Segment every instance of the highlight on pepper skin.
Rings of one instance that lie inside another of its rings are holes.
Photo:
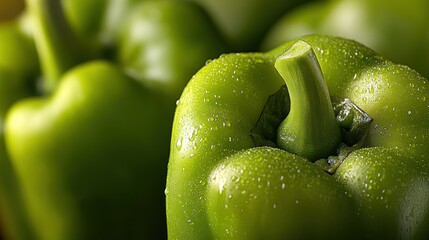
[[[25,9],[22,0],[0,0],[0,240],[175,239],[382,239],[427,239],[429,234],[428,149],[428,73],[426,65],[429,61],[427,28],[429,1],[373,0],[162,0],[26,0]]]
[[[166,196],[168,233],[171,239],[295,239],[426,239],[429,235],[428,191],[424,190],[429,186],[429,164],[428,160],[429,122],[421,120],[429,117],[427,97],[429,93],[429,81],[413,69],[389,61],[371,49],[355,41],[332,36],[315,34],[293,39],[268,52],[256,53],[226,54],[206,65],[189,82],[177,106],[172,135],[172,144],[168,171]],[[315,143],[324,143],[323,148],[311,147]]]
[[[429,40],[427,23],[429,19],[427,12],[429,8],[429,0],[416,0],[408,1],[394,0],[387,2],[383,0],[341,0],[339,1],[313,1],[299,6],[292,11],[284,15],[269,31],[262,45],[262,49],[267,50],[293,38],[308,34],[328,34],[352,39],[363,43],[394,62],[406,65],[418,71],[426,77],[429,77],[429,69],[426,64],[429,60],[429,48],[426,44]]]

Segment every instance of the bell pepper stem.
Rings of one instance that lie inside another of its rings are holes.
[[[33,21],[34,27],[34,36],[38,53],[41,63],[44,79],[42,87],[42,91],[46,93],[52,92],[55,88],[61,75],[66,71],[78,63],[87,59],[88,52],[75,34],[66,19],[60,0],[27,0],[26,3]]]
[[[305,158],[313,162],[319,159],[327,157],[335,153],[341,142],[341,130],[336,120],[326,82],[325,81],[318,61],[314,52],[310,45],[303,41],[299,41],[277,58],[275,63],[275,67],[284,80],[288,89],[290,97],[290,112],[280,125],[277,131],[277,144],[280,148]]]

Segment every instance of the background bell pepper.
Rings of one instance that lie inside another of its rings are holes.
[[[1,23],[0,28],[0,114],[0,211],[2,230],[1,236],[5,239],[34,239],[28,220],[22,198],[20,186],[17,180],[16,174],[8,156],[4,140],[4,129],[3,124],[8,110],[15,102],[28,96],[32,96],[36,93],[35,86],[36,79],[39,73],[39,66],[35,47],[31,37],[26,30],[26,25],[25,16],[22,16],[13,21]]]
[[[164,193],[170,134],[175,103],[186,82],[207,60],[218,56],[226,50],[225,44],[205,12],[194,3],[165,1],[134,3],[113,16],[103,12],[93,16],[95,22],[91,22],[90,13],[77,19],[78,6],[90,5],[93,9],[110,11],[116,7],[116,1],[78,1],[28,0],[27,5],[31,34],[27,36],[18,30],[0,34],[2,41],[0,52],[6,52],[0,58],[1,70],[0,79],[2,86],[2,128],[6,144],[1,148],[2,165],[9,166],[5,171],[10,175],[16,174],[16,186],[3,182],[8,188],[22,192],[22,207],[9,209],[18,218],[17,222],[5,215],[5,224],[16,230],[28,221],[30,230],[34,230],[34,236],[11,236],[10,239],[166,239]],[[5,193],[5,206],[21,198]],[[36,41],[37,53],[34,48],[32,36]],[[39,72],[38,57],[40,60],[41,78]],[[181,57],[187,54],[186,62]]]
[[[429,40],[429,29],[427,25],[429,18],[427,11],[429,7],[429,0],[413,0],[409,1],[393,0],[388,2],[381,0],[335,0],[333,1],[313,2],[302,5],[291,11],[278,21],[269,32],[263,44],[263,49],[267,50],[295,37],[307,34],[316,33],[329,34],[353,39],[365,44],[381,54],[398,63],[405,64],[422,73],[425,77],[429,77],[429,48],[427,44]]]
[[[170,132],[175,104],[188,80],[206,61],[233,50],[256,50],[268,26],[283,13],[304,0],[272,1],[268,4],[261,1],[239,1],[232,4],[221,1],[149,1],[127,0],[123,1],[85,0],[28,0],[25,14],[19,24],[18,35],[13,41],[1,35],[0,62],[8,65],[0,70],[1,92],[5,92],[0,100],[3,144],[0,153],[3,169],[1,205],[6,212],[1,212],[10,239],[116,239],[165,238],[165,210],[163,206],[166,168]],[[258,21],[253,17],[256,13],[261,15]],[[35,40],[37,47],[37,53],[33,45]]]
[[[201,5],[209,14],[224,36],[230,44],[231,48],[237,51],[255,51],[272,24],[284,14],[297,6],[310,1],[310,0],[252,0],[236,0],[232,1],[226,0],[191,0]]]
[[[166,190],[168,233],[170,239],[426,239],[429,235],[429,148],[429,110],[428,106],[429,82],[414,70],[387,60],[368,48],[354,41],[322,35],[312,35],[292,40],[269,52],[224,55],[202,68],[187,85],[180,99],[174,119]],[[338,109],[335,98],[348,103]]]

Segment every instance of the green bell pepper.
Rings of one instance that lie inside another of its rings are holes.
[[[272,24],[280,18],[281,16],[297,6],[310,1],[310,0],[238,0],[231,1],[229,0],[191,0],[198,3],[212,16],[213,20],[219,28],[222,33],[235,51],[255,51],[263,38]]]
[[[91,50],[92,51],[105,56],[111,54],[110,52],[115,50],[120,29],[123,27],[123,19],[127,17],[133,7],[138,7],[139,4],[149,0],[123,0],[119,1],[115,0],[94,0],[90,1],[82,0],[61,0],[62,4],[64,7],[64,13],[73,30],[81,39],[85,39],[86,42],[90,42]]]
[[[207,64],[191,79],[180,98],[174,118],[166,191],[168,239],[428,239],[429,235],[429,135],[429,82],[415,71],[385,59],[366,47],[351,40],[322,35],[311,35],[290,41],[268,52],[227,54]]]
[[[297,6],[312,0],[267,0],[263,1],[259,0],[236,0],[232,1],[224,0],[182,0],[181,2],[192,2],[200,7],[206,12],[228,44],[230,50],[239,51],[253,51],[257,50],[262,40],[272,25],[284,14]],[[95,41],[91,49],[115,45],[115,38],[111,38],[120,32],[121,24],[121,19],[130,9],[139,4],[149,0],[125,0],[117,1],[95,0],[91,1],[81,0],[62,0],[65,6],[65,13],[70,20],[72,27],[77,33],[85,38],[91,38]],[[187,28],[181,28],[176,30],[187,31]]]
[[[429,18],[427,11],[429,7],[429,0],[417,0],[409,1],[393,0],[388,2],[381,0],[341,0],[337,1],[313,2],[302,5],[291,11],[278,21],[268,33],[262,48],[267,50],[295,37],[315,33],[335,35],[356,40],[368,46],[393,61],[407,65],[423,74],[427,79],[429,76],[429,48],[427,44],[429,40],[429,29],[427,25]]]
[[[5,144],[0,151],[1,160],[10,165],[10,173],[16,173],[17,185],[22,191],[24,209],[36,237],[17,237],[16,239],[70,240],[99,239],[166,239],[165,202],[164,192],[171,126],[176,102],[185,84],[191,77],[208,59],[216,57],[226,50],[225,44],[208,17],[200,7],[192,3],[164,1],[136,3],[119,14],[118,27],[105,28],[111,20],[109,14],[94,15],[94,24],[86,13],[82,19],[72,17],[78,7],[72,4],[86,4],[94,8],[95,1],[67,1],[49,0],[28,0],[27,5],[32,32],[37,48],[37,54],[27,53],[18,40],[8,42],[8,48],[2,42],[0,52],[17,49],[14,58],[7,59],[0,55],[0,62],[19,68],[11,74],[0,74],[1,91],[7,93],[1,95],[2,116]],[[27,94],[25,80],[15,80],[26,65],[37,70],[29,76],[29,85],[38,85]],[[5,88],[2,84],[18,89],[14,92],[34,96],[16,102],[18,95]],[[97,1],[107,9],[114,9],[116,1],[108,2]],[[36,83],[39,69],[37,56],[40,60],[42,75]]]
[[[0,122],[0,205],[1,239],[33,239],[34,237],[28,223],[27,217],[16,175],[7,154],[4,139],[4,131],[3,124],[7,111],[16,101],[35,94],[34,79],[39,73],[39,67],[35,47],[30,36],[26,33],[25,26],[25,17],[21,16],[13,22],[1,23],[0,28]]]

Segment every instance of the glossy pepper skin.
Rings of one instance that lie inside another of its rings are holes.
[[[87,239],[166,239],[164,192],[170,135],[175,103],[187,80],[209,59],[218,56],[225,51],[223,42],[206,14],[196,4],[168,1],[147,2],[137,3],[120,14],[120,27],[103,38],[109,40],[108,44],[103,43],[98,36],[107,33],[103,29],[105,19],[95,23],[72,20],[71,4],[96,4],[90,1],[63,2],[55,0],[28,0],[27,5],[37,48],[36,63],[27,64],[37,70],[29,76],[38,76],[37,56],[39,57],[42,76],[37,84],[37,96],[8,104],[5,108],[4,127],[5,148],[0,154],[7,157],[20,185],[31,228],[35,232],[35,237],[17,237],[16,239],[64,240]],[[156,61],[156,66],[151,60],[156,56],[181,55],[185,52],[192,56],[188,62],[178,58],[167,61]],[[149,63],[154,66],[146,71],[160,68],[165,75],[150,78],[139,67]],[[152,31],[149,39],[141,41],[146,28],[159,29],[158,33]],[[30,55],[19,54],[17,56],[29,61]],[[6,77],[1,79],[8,83],[13,77]],[[174,31],[187,27],[187,32]],[[183,24],[196,23],[191,27]],[[78,24],[94,24],[89,26]],[[91,36],[85,38],[85,33]]]
[[[366,47],[354,41],[323,35],[312,35],[290,41],[268,52],[224,55],[203,67],[190,81],[184,91],[177,107],[173,127],[166,193],[168,233],[169,239],[347,239],[355,237],[359,239],[427,239],[429,219],[429,151],[427,147],[429,140],[429,85],[428,80],[410,68],[390,62]],[[338,129],[321,127],[322,122],[332,123],[331,114],[318,113],[320,107],[327,107],[330,98],[347,98],[372,118],[361,146],[349,151],[332,175],[323,170],[318,163],[325,162],[327,157],[336,155],[335,149],[318,156],[311,155],[324,150],[307,150],[312,146],[317,149],[317,143],[338,142]],[[269,144],[259,144],[252,134],[267,107],[273,109],[273,119],[286,110],[288,117],[280,119],[282,123],[272,126],[268,117],[263,131],[273,127],[276,142]],[[289,92],[284,98],[291,111],[267,103],[284,87],[285,81]],[[281,134],[286,133],[298,146],[289,149],[290,145]],[[317,80],[310,85],[308,79]],[[308,136],[305,129],[312,129]],[[287,126],[281,131],[279,126]]]
[[[34,239],[29,223],[16,174],[8,156],[4,140],[4,129],[3,125],[7,111],[12,105],[21,99],[35,95],[35,80],[39,73],[39,66],[35,47],[31,38],[25,30],[24,15],[13,21],[0,24],[0,119],[0,196],[1,236],[5,239]]]
[[[200,6],[209,16],[211,20],[227,43],[230,50],[237,51],[256,51],[270,27],[285,13],[311,0],[237,0],[233,1],[223,0],[182,0],[176,2],[192,2],[196,5]],[[115,39],[111,36],[120,33],[121,23],[121,19],[128,10],[143,2],[153,2],[153,0],[123,0],[119,1],[113,0],[95,0],[91,1],[81,0],[61,0],[66,7],[65,12],[76,32],[85,37],[94,39],[93,49],[97,49],[101,46],[110,46],[114,45]],[[187,28],[181,28],[180,30],[189,32]]]
[[[427,45],[429,38],[429,29],[427,25],[429,18],[427,11],[429,7],[429,2],[425,0],[402,1],[398,0],[389,1],[387,5],[385,1],[375,0],[342,0],[340,1],[323,1],[304,4],[285,14],[268,32],[263,44],[263,49],[267,50],[293,38],[307,34],[314,34],[314,33],[335,35],[356,40],[370,47],[379,53],[395,62],[407,65],[416,70],[428,78],[429,74],[428,66],[429,58],[429,49]]]
[[[255,51],[258,47],[263,38],[270,27],[277,20],[286,12],[288,12],[295,7],[310,1],[308,0],[267,0],[263,1],[259,0],[236,0],[232,1],[226,0],[192,0],[202,6],[210,15],[220,30],[222,34],[227,40],[235,51]]]

